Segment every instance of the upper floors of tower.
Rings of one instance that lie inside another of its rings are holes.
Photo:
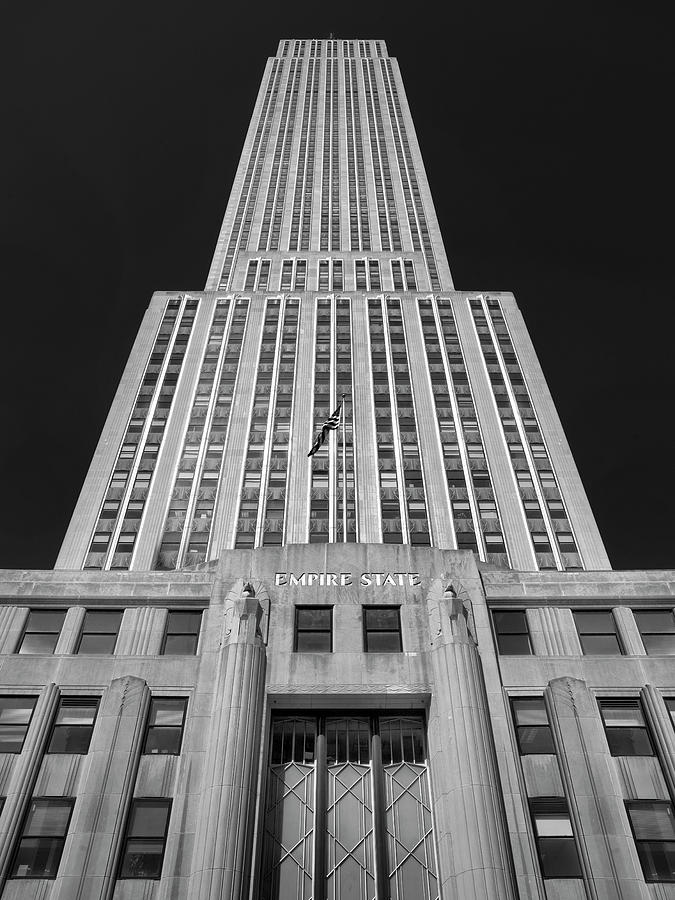
[[[414,260],[418,273],[418,287],[423,290],[452,290],[453,283],[398,64],[388,54],[383,40],[281,40],[276,56],[268,59],[229,199],[206,285],[206,290],[243,290],[252,263],[265,261],[272,267],[302,258],[313,270],[327,254],[350,270],[358,258],[376,258],[384,267],[403,257]],[[322,289],[309,278],[306,287],[310,290]]]

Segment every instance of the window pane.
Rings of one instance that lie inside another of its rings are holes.
[[[22,749],[27,729],[27,726],[4,726],[0,731],[0,753],[20,753]]]
[[[36,698],[17,697],[4,697],[0,699],[0,725],[29,724],[36,699]]]
[[[580,634],[580,641],[584,655],[621,655],[621,650],[618,640],[615,634],[606,634],[586,635]]]
[[[56,724],[61,725],[88,725],[92,724],[96,716],[97,708],[97,702],[84,700],[71,700],[63,699],[56,716]]]
[[[197,650],[198,636],[194,634],[167,634],[165,639],[163,655],[195,655]]]
[[[64,753],[77,754],[85,754],[88,752],[92,736],[93,726],[56,726],[53,731],[47,752],[54,754]]]
[[[66,833],[71,810],[71,804],[58,799],[43,799],[41,800],[33,800],[30,805],[24,831],[25,836],[40,836],[63,837]]]
[[[58,632],[61,630],[65,616],[65,612],[49,610],[41,611],[35,611],[31,610],[28,620],[26,631],[53,632]]]
[[[498,634],[497,641],[499,653],[503,655],[531,655],[531,647],[528,634]]]
[[[370,632],[367,634],[366,647],[366,652],[401,652],[401,641],[399,632]]]
[[[111,655],[114,650],[117,638],[117,634],[105,634],[95,633],[93,634],[83,634],[78,649],[78,653],[83,654],[106,655]]]
[[[643,841],[637,843],[637,849],[646,881],[675,881],[675,842],[649,842]]]
[[[577,627],[580,634],[604,634],[612,634],[615,632],[614,619],[611,611],[587,611],[582,612],[574,612],[574,616]]]
[[[654,752],[646,728],[606,728],[608,743],[612,756],[653,756]]]
[[[161,874],[161,870],[163,851],[163,842],[155,841],[129,840],[123,860],[120,873],[120,878],[142,879],[158,879]]]
[[[331,615],[332,611],[331,607],[319,608],[310,608],[296,607],[296,621],[298,629],[330,629],[331,625]]]
[[[198,633],[201,626],[202,612],[179,611],[173,612],[169,612],[167,626],[167,634],[178,633]]]
[[[57,873],[64,845],[63,838],[23,838],[20,842],[14,862],[12,873],[13,878],[54,878]]]
[[[517,725],[544,725],[548,726],[548,720],[543,698],[523,698],[523,699],[513,699],[513,708]]]
[[[142,801],[134,803],[131,813],[128,833],[129,837],[154,838],[164,838],[169,811],[169,804],[164,800],[156,801]]]
[[[628,812],[637,840],[675,840],[675,824],[672,805],[668,803],[657,802],[651,803],[641,801],[638,805],[631,803],[628,807]]]
[[[331,633],[308,631],[307,632],[298,632],[296,644],[298,652],[331,652]]]
[[[525,611],[503,611],[493,613],[496,630],[500,635],[505,634],[527,633],[528,629]]]
[[[637,625],[641,632],[650,632],[675,633],[675,619],[671,611],[667,610],[659,611],[634,611],[634,615]]]
[[[155,754],[178,755],[180,752],[182,728],[177,727],[150,728],[147,733],[144,751],[145,754]]]
[[[549,726],[526,726],[517,728],[518,739],[521,755],[549,754],[554,754],[555,752],[551,731]]]
[[[544,815],[537,813],[535,817],[536,830],[539,837],[560,837],[573,836],[571,822],[567,813],[555,813]]]
[[[378,629],[393,629],[398,630],[399,626],[399,612],[398,607],[380,608],[372,608],[364,607],[366,626],[367,630]]]
[[[85,615],[84,626],[84,631],[88,633],[117,632],[121,622],[122,613],[115,611],[90,611],[88,610]]]
[[[38,634],[26,633],[23,638],[18,653],[25,655],[53,654],[55,648],[59,637],[58,633],[52,633]]]
[[[150,726],[159,725],[175,725],[179,726],[182,725],[186,704],[185,699],[162,699],[158,698],[152,700],[149,721]]]
[[[604,720],[607,726],[644,726],[644,719],[641,709],[637,703],[633,704],[613,704],[602,702],[601,707]]]
[[[538,842],[543,878],[581,878],[581,869],[574,839],[569,837],[554,837],[552,838],[542,838]]]
[[[648,655],[663,656],[668,656],[675,655],[675,635],[671,634],[643,634],[642,637],[645,649]]]

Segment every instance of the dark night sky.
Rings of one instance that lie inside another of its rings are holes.
[[[4,17],[0,242],[4,321],[1,361],[3,400],[1,567],[49,568],[53,563],[139,323],[154,290],[202,289],[264,65],[281,37],[384,38],[400,63],[457,289],[514,291],[528,325],[615,568],[675,568],[675,432],[671,423],[673,295],[671,256],[673,55],[663,6],[620,2],[451,2],[441,5],[376,3],[246,5],[233,19],[233,3],[52,1],[14,4]]]

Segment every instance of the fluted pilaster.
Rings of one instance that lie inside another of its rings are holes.
[[[123,617],[122,624],[116,648],[116,655],[125,656],[132,655],[159,655],[167,613],[167,609],[157,609],[150,607],[126,608]]]
[[[29,612],[27,607],[6,606],[0,608],[0,654],[11,654],[15,652],[20,637],[23,631]]]
[[[432,659],[436,688],[430,711],[429,726],[430,757],[439,853],[440,875],[445,900],[508,900],[517,896],[515,887],[498,771],[481,665],[476,644],[468,625],[468,611],[460,599],[447,596],[428,599],[432,639]]]
[[[663,698],[653,685],[647,685],[640,691],[651,734],[656,742],[663,774],[666,781],[671,798],[675,798],[675,731],[670,713],[666,706]]]
[[[642,656],[646,655],[639,629],[632,611],[629,607],[615,607],[613,611],[614,618],[621,643],[624,650],[625,654],[631,656],[638,655]]]
[[[193,900],[244,900],[248,895],[248,885],[252,865],[251,854],[260,745],[266,656],[260,630],[262,607],[252,595],[228,599],[225,617],[225,638],[217,654],[209,734],[200,802],[201,814],[198,821],[192,871],[188,896]]]
[[[5,803],[0,820],[0,889],[6,880],[13,850],[39,771],[59,697],[59,691],[55,683],[49,683],[42,691],[36,704],[21,754],[17,758],[8,787]]]
[[[578,635],[571,610],[567,608],[551,607],[526,609],[526,614],[533,650],[536,655],[553,656],[580,656],[582,653]]]
[[[150,691],[145,681],[132,675],[113,680],[103,696],[96,723],[88,756],[88,766],[79,790],[59,871],[50,900],[111,900],[115,885],[115,876],[125,824],[132,798],[150,700]]]
[[[86,611],[85,607],[76,606],[68,608],[65,618],[54,652],[57,655],[74,654],[82,627]]]
[[[646,888],[626,814],[618,778],[613,773],[613,763],[606,741],[597,702],[582,680],[562,676],[549,682],[545,695],[562,779],[577,837],[584,876],[590,895],[596,900],[638,900],[649,896]]]

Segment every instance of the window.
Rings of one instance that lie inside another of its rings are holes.
[[[639,700],[600,700],[600,707],[610,751],[612,756],[653,756],[654,752]]]
[[[533,698],[516,698],[512,699],[512,705],[520,755],[555,754],[555,749],[543,697],[535,697]]]
[[[98,698],[86,698],[64,697],[60,701],[53,727],[49,744],[46,752],[53,754],[84,754],[88,753],[99,702]]]
[[[151,702],[145,738],[143,753],[151,755],[179,755],[181,746],[187,703],[187,698],[154,697]]]
[[[544,798],[530,799],[530,805],[539,859],[543,878],[582,878],[581,868],[567,805],[565,798]]]
[[[30,801],[29,806],[12,864],[10,878],[55,879],[59,866],[74,802],[71,798],[35,798]]]
[[[636,847],[646,882],[675,882],[675,821],[672,803],[665,801],[631,801],[626,803],[626,807],[636,844]]]
[[[30,610],[22,639],[17,652],[21,654],[53,654],[56,646],[65,617],[65,611],[45,610]]]
[[[641,611],[633,610],[634,617],[641,634],[647,655],[675,655],[675,619],[671,610],[657,610]]]
[[[121,621],[122,615],[121,611],[109,611],[87,610],[85,616],[77,652],[79,654],[87,654],[104,655],[113,654]]]
[[[171,808],[171,799],[134,799],[131,806],[124,843],[119,875],[119,879],[160,879]]]
[[[36,697],[14,696],[1,696],[0,701],[0,753],[17,753],[21,752],[37,699]]]
[[[197,611],[169,611],[161,652],[164,655],[196,655],[202,617],[202,610]]]
[[[620,655],[622,651],[616,630],[613,614],[611,610],[603,611],[574,611],[573,613],[583,652],[586,655]]]
[[[315,607],[309,606],[295,606],[295,623],[294,652],[332,652],[332,607],[326,606]]]
[[[675,699],[668,698],[664,700],[668,710],[673,724],[675,727]]]
[[[369,607],[363,606],[364,643],[365,652],[402,652],[402,646],[400,616],[400,608],[395,606],[375,607]]]
[[[493,613],[493,618],[496,634],[499,653],[503,655],[531,655],[532,651],[526,615],[524,610],[495,611]]]

